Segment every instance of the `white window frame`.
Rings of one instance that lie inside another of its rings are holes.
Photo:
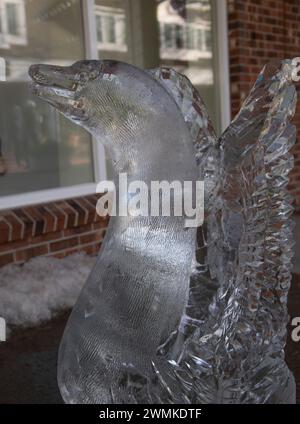
[[[230,87],[229,60],[228,33],[228,18],[227,1],[212,0],[212,18],[215,22],[214,26],[215,30],[213,36],[213,44],[215,44],[215,48],[216,56],[214,73],[216,81],[217,87],[216,91],[217,95],[216,101],[219,102],[220,108],[220,129],[222,133],[227,128],[231,121]]]
[[[107,179],[105,151],[103,145],[92,137],[93,158],[95,182],[66,187],[55,188],[6,196],[0,196],[0,210],[55,201],[92,194],[96,193],[96,188],[99,181]],[[224,1],[212,0],[213,6],[214,19],[216,19],[217,35],[214,40],[217,42],[217,70],[216,75],[218,87],[218,100],[220,103],[220,111],[221,129],[223,130],[229,125],[230,119],[230,101],[229,78],[228,42],[227,21],[227,2]],[[82,4],[86,59],[98,59],[98,51],[96,27],[96,23],[94,13],[94,8],[95,4],[94,0],[81,0]]]

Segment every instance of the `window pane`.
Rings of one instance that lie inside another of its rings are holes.
[[[214,23],[212,17],[212,8],[210,0],[157,0],[157,17],[159,24],[159,28],[175,26],[175,49],[170,50],[169,34],[165,30],[160,35],[161,42],[160,51],[160,63],[173,68],[186,75],[198,89],[204,100],[217,130],[220,130],[220,125],[219,108],[217,102],[216,87],[214,74],[215,66],[215,54],[212,48],[212,30]]]
[[[175,37],[173,37],[173,26],[167,23],[163,25],[164,29],[163,37],[165,37],[164,44],[166,48],[170,48],[175,47]]]
[[[98,49],[101,54],[101,58],[107,58],[124,61],[128,61],[126,35],[126,12],[124,6],[125,1],[115,1],[111,0],[107,1],[103,1],[95,0],[95,11],[96,25],[98,37]]]
[[[2,8],[0,20],[6,19],[7,32],[2,37],[0,45],[0,57],[4,57],[6,64],[6,82],[0,82],[0,137],[2,170],[4,160],[5,175],[0,175],[0,194],[5,195],[45,189],[70,186],[94,181],[91,138],[87,132],[73,124],[48,105],[30,94],[28,87],[28,67],[33,63],[50,63],[62,65],[68,65],[85,57],[81,7],[80,0],[65,1],[49,0],[20,0],[16,2],[6,1],[5,15]]]
[[[115,31],[115,24],[114,17],[112,16],[107,16],[107,24],[108,36],[108,40],[110,43],[114,43],[116,42]]]
[[[207,51],[211,51],[212,49],[212,48],[211,31],[209,31],[205,30],[204,34],[205,38],[205,48]]]
[[[100,16],[96,16],[96,20],[97,36],[97,41],[101,43],[102,41],[103,43],[103,38],[102,34],[103,28],[102,21],[102,17]]]
[[[6,11],[7,23],[8,33],[12,35],[19,35],[18,17],[17,13],[17,9],[18,5],[13,3],[10,3],[6,4]]]
[[[176,25],[175,28],[175,44],[176,48],[180,49],[183,48],[184,43],[183,34],[183,27],[180,25]]]

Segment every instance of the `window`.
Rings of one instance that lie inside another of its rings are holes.
[[[204,31],[202,29],[198,29],[197,31],[196,29],[197,39],[197,49],[201,50],[202,51],[206,50],[204,48]]]
[[[107,15],[106,20],[108,31],[108,42],[111,43],[115,44],[116,43],[115,26],[115,20],[114,16],[108,16]]]
[[[195,32],[193,28],[189,26],[187,28],[187,48],[191,50],[193,50],[195,47]]]
[[[98,5],[95,9],[96,26],[97,34],[98,49],[109,51],[115,51],[126,52],[127,50],[126,40],[125,19],[125,15],[122,8],[116,7],[102,6]]]
[[[207,51],[211,51],[212,49],[212,41],[211,32],[206,30],[204,31],[204,35],[205,43],[204,41],[205,50]]]
[[[10,48],[11,45],[22,45],[26,44],[27,36],[27,32],[25,10],[25,0],[0,0],[0,48]]]
[[[0,46],[0,55],[6,63],[6,82],[0,82],[0,128],[1,162],[5,171],[0,177],[0,204],[3,196],[20,195],[31,192],[80,186],[84,186],[95,183],[92,139],[86,131],[74,125],[53,108],[29,93],[28,86],[28,68],[33,63],[51,63],[61,65],[67,65],[85,58],[85,51],[81,1],[58,2],[54,0],[38,0],[24,1],[6,0],[1,2],[1,29],[5,28],[5,47]],[[26,31],[27,37],[22,45],[18,44],[18,38]]]
[[[99,0],[95,0],[95,9],[98,38],[98,57],[104,59],[113,59],[128,62],[143,68],[149,68],[163,65],[171,67],[186,75],[199,90],[206,104],[215,127],[219,133],[229,120],[228,67],[226,44],[227,40],[226,29],[226,2],[217,0]],[[118,31],[118,18],[122,23]]]
[[[8,3],[7,2],[6,7],[7,24],[8,34],[9,34],[17,36],[20,35],[20,30],[18,20],[18,11],[17,9],[19,5],[18,5],[14,3]]]
[[[103,30],[102,19],[103,19],[101,15],[97,15],[96,18],[96,22],[97,36],[97,40],[100,45],[104,42],[102,34]]]
[[[177,49],[181,49],[182,48],[184,44],[183,31],[183,27],[180,25],[176,25],[175,28],[175,46]]]
[[[163,44],[165,48],[170,48],[174,47],[173,36],[174,27],[170,24],[161,23],[160,27],[161,37],[161,44]]]
[[[219,95],[218,91],[220,88],[217,82],[218,78],[218,56],[217,45],[212,43],[212,32],[217,33],[216,23],[217,7],[219,11],[221,6],[212,0],[189,0],[177,2],[170,0],[157,0],[157,19],[159,23],[160,35],[160,63],[173,68],[186,75],[199,90],[204,99],[216,128],[220,130],[221,126],[221,112],[219,104]]]

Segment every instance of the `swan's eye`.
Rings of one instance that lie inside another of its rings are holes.
[[[78,109],[82,109],[84,105],[84,103],[82,99],[78,100],[74,102],[74,107],[76,107]]]

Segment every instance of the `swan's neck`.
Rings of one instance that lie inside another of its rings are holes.
[[[126,131],[122,129],[117,133],[113,135],[115,142],[111,144],[111,138],[105,143],[105,145],[114,175],[114,179],[118,179],[119,173],[126,173],[129,181],[137,180],[146,182],[147,184],[153,181],[160,181],[165,180],[171,182],[176,180],[181,181],[195,180],[197,174],[192,142],[188,129],[182,119],[178,121],[174,121],[158,119],[157,122],[140,123],[134,130]]]

